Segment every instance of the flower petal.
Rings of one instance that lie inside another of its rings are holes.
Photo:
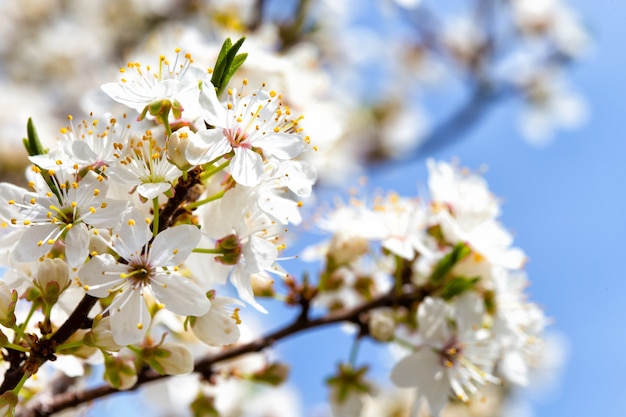
[[[255,299],[251,283],[251,275],[240,263],[231,271],[230,280],[237,290],[238,294],[241,299],[254,307],[254,308],[263,313],[267,313],[267,310],[258,303]]]
[[[12,253],[13,260],[17,262],[31,262],[36,260],[42,256],[48,253],[52,246],[47,240],[52,239],[59,233],[59,225],[51,224],[44,224],[42,225],[30,226],[22,235],[16,246]]]
[[[231,310],[225,306],[231,303],[230,299],[223,297],[219,297],[214,300],[211,308],[208,313],[203,316],[196,319],[192,329],[195,335],[203,342],[212,346],[223,346],[235,343],[239,340],[240,335],[240,331],[235,319],[232,316]],[[236,299],[231,301],[237,302]]]
[[[262,149],[264,154],[273,156],[281,160],[290,159],[294,158],[301,154],[304,149],[304,143],[303,139],[300,135],[281,132],[275,134],[262,136],[251,144]]]
[[[104,298],[110,295],[110,290],[125,282],[119,275],[127,271],[126,265],[118,264],[114,258],[108,254],[104,254],[94,257],[79,270],[78,275],[82,283],[84,284],[89,295],[100,298]]]
[[[260,181],[260,177],[263,172],[263,161],[260,155],[252,150],[239,147],[234,149],[235,155],[231,161],[230,166],[231,175],[237,183],[248,187],[256,186]]]
[[[84,223],[80,223],[74,225],[68,232],[65,239],[66,246],[65,250],[65,254],[68,262],[71,267],[78,267],[84,263],[89,255],[89,234],[87,227]]]
[[[129,260],[139,257],[144,247],[152,236],[149,226],[146,223],[145,218],[139,210],[133,208],[126,213],[116,232],[115,237],[112,244],[115,251],[124,259]]]
[[[201,232],[196,226],[190,225],[180,225],[175,227],[169,228],[159,233],[153,241],[148,258],[148,261],[151,265],[160,267],[167,266],[175,266],[183,263],[195,247],[196,248],[201,236]]]
[[[202,85],[199,97],[199,102],[203,109],[202,115],[206,123],[212,126],[219,127],[225,127],[225,124],[227,116],[226,110],[219,100],[214,86],[209,82],[205,81]]]
[[[211,307],[211,303],[205,294],[196,284],[180,275],[172,273],[157,273],[152,279],[151,289],[159,302],[165,305],[165,308],[176,314],[187,316],[201,316],[207,313]]]
[[[419,395],[427,400],[433,416],[437,416],[446,403],[449,395],[449,380],[443,373],[443,368],[437,355],[429,349],[425,349],[421,351],[410,355],[399,361],[394,367],[391,374],[392,381],[399,387],[417,387],[419,390]]]
[[[278,255],[278,252],[275,245],[262,238],[255,236],[251,236],[249,242],[243,246],[243,255],[245,259],[246,266],[246,270],[251,273],[257,273],[270,268],[275,261]]]
[[[128,289],[118,296],[115,300],[110,309],[111,317],[111,325],[114,341],[118,344],[124,346],[138,342],[142,338],[149,326],[151,319],[142,295],[139,291]]]
[[[195,137],[190,138],[190,143],[185,152],[185,156],[188,162],[193,165],[202,164],[213,160],[232,151],[232,147],[223,133],[222,128],[199,131]]]

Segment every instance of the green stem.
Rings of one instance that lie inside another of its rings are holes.
[[[206,198],[202,200],[199,200],[195,202],[188,204],[184,207],[190,210],[194,209],[200,206],[211,202],[219,199],[225,195],[226,191],[227,190],[223,190],[218,192],[213,195]]]
[[[396,254],[395,259],[395,266],[394,277],[395,289],[397,294],[402,294],[402,282],[404,266],[404,259]]]
[[[153,198],[153,236],[157,236],[159,229],[159,208],[158,197]]]
[[[82,340],[77,341],[63,344],[62,344],[56,347],[55,351],[59,352],[59,351],[71,349],[84,346],[85,344],[86,343]]]
[[[18,395],[21,389],[30,376],[30,373],[25,373],[22,377],[20,381],[17,385],[12,391],[15,395]]]
[[[166,115],[161,117],[161,121],[162,121],[164,126],[166,135],[166,139],[167,139],[171,136],[172,132],[171,127],[169,123],[169,110]]]
[[[22,329],[18,326],[14,325],[12,329],[23,339],[27,339],[27,337],[24,330]]]
[[[141,349],[136,346],[132,345],[128,345],[127,348],[138,355],[139,356],[141,356],[142,352],[143,352],[142,349]]]
[[[12,343],[8,342],[5,347],[16,351],[24,352],[28,352],[30,351],[22,346]]]
[[[394,337],[392,340],[399,345],[413,352],[414,351],[418,350],[415,345],[403,339],[399,339],[401,338]]]
[[[349,358],[349,362],[353,369],[357,368],[356,367],[356,363],[359,349],[361,342],[360,344],[361,339],[358,337],[354,339],[351,349]]]
[[[212,160],[203,164],[202,167],[204,171],[205,171],[212,168],[214,164],[222,158],[222,156],[218,156]]]
[[[22,335],[27,326],[29,321],[32,317],[37,308],[36,304],[34,303],[33,302],[26,318],[23,323],[20,324],[19,329],[22,331],[17,333],[21,335]]]
[[[227,167],[230,163],[230,160],[228,160],[217,166],[210,166],[205,169],[201,176],[202,180],[205,180],[209,178],[213,175],[221,171]]]

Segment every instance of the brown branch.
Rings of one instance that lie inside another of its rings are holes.
[[[56,359],[52,353],[57,344],[61,344],[67,340],[75,331],[84,327],[86,323],[88,313],[95,304],[98,299],[86,294],[72,313],[64,323],[50,339],[40,339],[36,343],[27,359],[22,352],[9,350],[8,357],[4,359],[12,364],[5,373],[5,377],[0,388],[0,393],[4,393],[15,388],[22,378],[24,374],[31,373],[29,370],[35,371],[47,361]]]
[[[249,343],[236,346],[224,350],[218,353],[201,359],[196,362],[193,372],[208,376],[212,374],[214,365],[240,356],[249,353],[258,352],[289,336],[308,330],[328,325],[344,322],[351,322],[364,326],[368,325],[362,314],[379,307],[403,305],[407,306],[417,302],[421,302],[427,294],[423,289],[418,289],[409,293],[399,295],[395,290],[391,291],[355,308],[314,319],[309,319],[305,316],[300,315],[293,321],[287,325],[269,334]],[[20,417],[49,416],[57,412],[100,398],[119,392],[120,391],[107,385],[97,387],[73,393],[66,393],[55,396],[51,401],[31,404],[17,414]],[[168,377],[157,373],[151,369],[146,368],[139,373],[137,383],[131,390],[135,390],[145,383]]]

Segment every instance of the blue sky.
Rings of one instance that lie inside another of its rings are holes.
[[[622,383],[626,365],[626,355],[621,354],[626,341],[626,273],[622,264],[626,245],[626,133],[623,128],[626,112],[626,3],[618,1],[593,2],[578,0],[569,2],[579,11],[594,37],[595,45],[589,56],[569,72],[572,85],[586,97],[591,113],[588,123],[575,131],[558,132],[553,143],[544,149],[533,148],[524,142],[515,127],[516,107],[508,102],[497,108],[463,139],[431,156],[446,160],[457,156],[465,167],[478,168],[484,164],[489,167],[486,176],[493,192],[504,200],[502,221],[515,235],[517,245],[525,250],[530,260],[526,268],[531,282],[530,295],[553,319],[552,331],[565,336],[569,344],[567,361],[558,387],[540,398],[530,397],[536,417],[626,416],[626,385]],[[324,400],[325,392],[316,387],[321,379],[332,371],[333,361],[310,353],[306,346],[313,338],[326,337],[329,344],[343,336],[338,330],[323,330],[324,334],[306,336],[285,342],[280,351],[293,358],[307,356],[306,362],[294,367],[292,377],[298,386],[309,387],[304,394],[308,404]],[[419,184],[424,185],[426,180],[424,159],[380,172],[370,179],[372,186],[395,189],[406,195],[415,195]],[[347,357],[349,346],[335,348],[338,358]]]
[[[462,165],[470,168],[489,167],[486,176],[493,192],[504,200],[502,222],[515,233],[516,243],[530,256],[527,271],[532,284],[529,290],[532,300],[540,304],[554,321],[552,331],[565,336],[569,343],[569,352],[559,386],[542,399],[531,399],[536,417],[566,416],[571,417],[626,417],[626,385],[622,383],[626,367],[626,355],[620,355],[626,343],[626,272],[621,263],[626,244],[626,133],[623,128],[626,117],[626,14],[626,2],[615,0],[595,1],[569,0],[580,13],[595,37],[595,47],[589,57],[569,71],[571,82],[587,99],[591,113],[589,123],[576,131],[558,132],[553,143],[544,149],[533,148],[524,142],[515,128],[516,106],[506,103],[490,112],[486,118],[462,139],[431,156],[445,161],[457,156]],[[322,382],[332,371],[337,360],[347,358],[350,347],[348,340],[338,328],[329,328],[283,341],[278,348],[281,354],[293,364],[291,382],[301,390],[306,408],[326,400],[326,391]],[[371,186],[397,190],[404,195],[414,195],[426,182],[425,160],[421,159],[379,172],[370,178]],[[374,362],[379,361],[374,345],[368,343],[366,350]],[[384,363],[374,363],[378,372],[384,372]],[[323,353],[327,347],[332,353]]]

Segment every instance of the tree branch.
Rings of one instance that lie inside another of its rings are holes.
[[[295,320],[283,327],[269,334],[249,343],[236,346],[224,350],[216,354],[201,359],[196,362],[193,373],[198,373],[206,377],[212,375],[214,365],[240,356],[249,353],[258,352],[289,336],[311,329],[343,322],[351,322],[364,326],[368,325],[362,314],[379,307],[403,305],[407,306],[423,300],[427,293],[424,289],[416,289],[408,293],[398,294],[395,289],[355,308],[314,319],[302,318],[302,315],[298,315]],[[107,385],[97,387],[73,393],[66,393],[58,395],[48,402],[43,401],[31,404],[16,415],[20,417],[38,417],[49,416],[60,411],[100,398],[119,392],[120,391]],[[134,390],[146,383],[169,377],[157,373],[151,369],[146,368],[139,373],[137,384],[130,390]]]
[[[22,352],[9,350],[9,359],[5,358],[11,365],[9,369],[5,372],[4,380],[0,386],[0,393],[4,393],[15,388],[22,378],[24,374],[30,373],[29,369],[33,369],[34,371],[47,361],[56,359],[53,353],[55,346],[64,342],[77,330],[85,326],[88,313],[95,304],[98,299],[86,294],[72,313],[64,323],[50,339],[38,339],[27,359]]]

